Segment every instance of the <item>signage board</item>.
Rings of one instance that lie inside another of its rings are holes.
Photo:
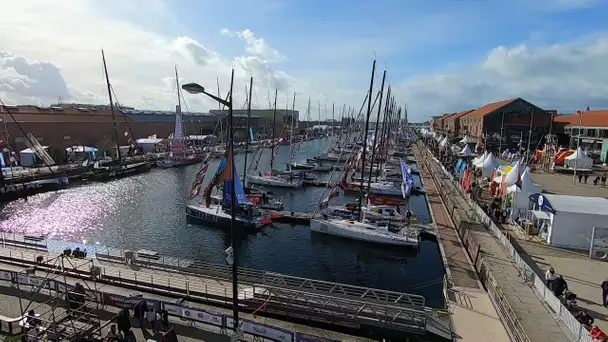
[[[198,309],[186,308],[182,308],[183,316],[185,318],[217,326],[222,327],[223,325],[223,316],[219,314],[212,313],[204,310]]]
[[[293,335],[290,331],[276,327],[271,326],[247,320],[241,320],[242,323],[240,327],[243,332],[253,335],[269,339],[274,341],[285,342],[293,342]],[[229,316],[225,316],[226,320],[226,325],[229,329],[234,327],[234,322],[233,318]]]

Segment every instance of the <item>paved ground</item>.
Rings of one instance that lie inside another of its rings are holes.
[[[466,252],[442,201],[435,184],[432,180],[428,170],[421,163],[420,174],[422,181],[427,192],[427,197],[432,217],[440,236],[440,243],[447,262],[449,271],[453,280],[455,286],[467,287],[475,289],[482,288],[477,275]],[[417,158],[421,158],[421,156],[415,147],[415,153]]]
[[[209,325],[180,320],[173,318],[170,323],[175,327],[176,332],[180,337],[180,341],[207,341],[212,342],[229,341],[229,336],[219,329]],[[322,337],[344,341],[366,342],[371,340],[313,327],[267,318],[246,314],[242,314],[242,318],[253,320],[275,326],[280,326],[293,331],[298,331]],[[10,288],[10,284],[0,281],[0,314],[11,317],[18,317],[20,312],[18,293]],[[130,290],[119,287],[103,284],[98,284],[97,289],[100,291],[129,296]],[[190,307],[227,314],[232,312],[229,310],[197,303],[189,302]],[[138,322],[133,322],[135,336],[138,342],[150,337],[150,331],[139,328]],[[175,301],[171,298],[148,293],[141,291],[145,298],[167,301]],[[107,320],[119,310],[108,306],[104,308],[106,312],[103,318]],[[21,268],[6,264],[0,264],[1,269],[21,270]],[[38,303],[46,301],[49,297],[38,295],[33,300]],[[79,279],[67,278],[68,283],[73,284],[77,282],[84,283],[88,282]],[[245,341],[253,341],[253,337],[246,335]],[[46,272],[36,272],[40,276],[44,276]]]
[[[595,320],[596,324],[605,331],[608,331],[608,308],[603,308],[602,303],[600,284],[608,278],[608,263],[588,258],[586,253],[562,249],[549,246],[536,237],[526,237],[518,227],[504,226],[510,232],[510,236],[514,238],[513,242],[518,251],[539,276],[544,279],[544,274],[549,267],[553,266],[557,273],[563,275],[569,287],[578,297],[578,305],[588,311]]]
[[[447,296],[450,309],[452,313],[452,328],[456,341],[511,341],[488,295],[483,289],[477,275],[450,218],[439,194],[435,183],[432,179],[424,163],[419,163],[420,173],[426,192],[433,221],[437,227],[440,238],[439,242],[445,259],[443,263],[447,262],[446,271],[450,273],[455,286],[448,290]],[[421,154],[415,149],[417,157],[421,160]]]
[[[578,182],[578,177],[576,180],[576,184],[573,186],[572,179],[572,175],[556,173],[542,172],[533,172],[531,175],[534,182],[542,186],[544,192],[555,194],[557,194],[603,197],[608,197],[608,187],[603,188],[599,185],[594,187],[593,182],[594,176],[589,176],[587,184]]]
[[[481,225],[471,225],[469,232],[477,244],[481,246],[481,252],[487,266],[496,280],[506,299],[518,318],[527,336],[532,342],[543,341],[570,341],[566,328],[555,321],[552,314],[543,304],[535,292],[529,285],[521,283],[518,279],[518,272],[513,260],[509,258],[498,241]],[[452,183],[446,182],[441,188],[452,196],[460,196]],[[431,172],[442,172],[439,166],[433,162]],[[456,201],[460,203],[466,202]]]

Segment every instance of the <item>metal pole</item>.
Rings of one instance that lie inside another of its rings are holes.
[[[502,111],[501,125],[500,132],[499,149],[498,151],[499,159],[502,151],[502,140],[503,136],[504,122],[505,113],[506,112]]]
[[[361,170],[364,171],[365,169],[365,164],[367,144],[367,140],[369,125],[369,118],[371,113],[372,99],[373,86],[376,66],[376,60],[374,60],[373,65],[370,84],[368,101],[368,105],[365,123],[363,144],[362,157],[361,161],[362,165]],[[360,221],[363,218],[362,205],[364,198],[364,178],[362,172],[360,184],[359,201],[359,207]],[[356,164],[355,169],[356,171]]]
[[[251,115],[251,109],[252,91],[253,77],[250,77],[249,94],[248,100],[247,117],[247,127],[245,135],[246,137],[245,152],[243,170],[244,168],[243,181],[243,188],[246,188],[247,170],[247,164],[248,150],[250,141],[251,121],[250,123]]]
[[[375,164],[374,160],[376,152],[376,146],[379,124],[381,111],[382,105],[381,107],[382,102],[384,85],[385,84],[386,70],[384,70],[381,85],[378,107],[376,122],[375,127],[373,142],[370,167],[368,179],[368,192],[371,187],[371,182],[374,164]],[[361,177],[364,177],[364,165],[362,169]],[[380,162],[378,162],[378,169],[380,165]]]
[[[582,119],[583,111],[580,111],[579,116],[579,125],[577,139],[577,144],[575,152],[576,155],[580,146],[580,142],[582,127]],[[573,185],[577,184],[576,183],[577,164],[578,154],[575,159],[574,167],[573,180]]]
[[[232,274],[233,309],[234,326],[233,328],[236,333],[239,324],[238,311],[238,288],[237,265],[236,231],[236,220],[235,216],[236,208],[235,178],[235,170],[234,159],[230,162],[231,182],[231,221],[230,226],[232,251],[233,255]],[[228,105],[229,113],[229,145],[231,157],[234,158],[233,118],[233,96],[234,68],[231,74],[231,78],[229,94],[229,107]]]
[[[527,164],[530,158],[531,154],[530,148],[531,146],[531,141],[533,125],[534,112],[534,108],[530,108],[531,110],[531,114],[529,129],[529,134],[528,138],[527,151],[526,164]]]

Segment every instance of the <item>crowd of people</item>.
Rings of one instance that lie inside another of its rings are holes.
[[[153,333],[169,330],[168,311],[160,307],[160,303],[148,304],[143,298],[138,304],[133,307],[133,316],[139,323],[140,328],[144,329],[148,328],[152,330]],[[120,310],[120,311],[115,320],[115,324],[112,324],[106,336],[105,342],[117,342],[130,341],[132,338],[131,311],[127,306]]]

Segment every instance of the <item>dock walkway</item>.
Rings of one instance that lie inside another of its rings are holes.
[[[455,341],[510,341],[509,337],[489,296],[483,289],[471,260],[468,255],[438,191],[437,186],[431,176],[421,153],[416,147],[414,152],[419,161],[420,176],[427,191],[427,197],[430,211],[438,233],[438,240],[446,270],[446,276],[450,285],[446,294],[452,317],[452,328]]]
[[[462,232],[460,236],[465,236],[465,246],[488,291],[495,306],[499,308],[500,317],[512,338],[519,341],[545,342],[564,341],[574,340],[564,325],[557,322],[552,313],[543,303],[537,294],[529,284],[520,280],[520,271],[512,259],[496,239],[484,226],[468,215],[473,209],[452,181],[443,177],[445,173],[441,167],[426,148],[422,152],[425,156],[427,167],[444,194],[444,201],[448,200],[447,206],[454,206],[452,217],[457,230]]]
[[[362,325],[373,325],[399,332],[424,334],[428,331],[441,336],[450,335],[442,322],[447,320],[449,313],[441,310],[426,308],[423,297],[401,293],[294,277],[262,271],[239,268],[239,303],[243,312],[254,312],[258,310],[258,315],[300,320],[317,326],[329,323],[342,329],[360,329]],[[232,303],[232,286],[228,271],[230,267],[225,265],[195,264],[169,265],[137,258],[130,264],[125,264],[124,257],[98,255],[94,260],[69,258],[64,272],[69,272],[71,277],[90,278],[91,272],[81,270],[88,263],[99,267],[101,283],[175,298],[182,298],[218,307],[230,308]],[[4,248],[0,248],[0,262],[25,267],[37,264],[36,257],[40,255],[45,261],[38,268],[44,267],[46,260],[56,259],[59,253],[42,250],[17,250],[12,242],[3,241]]]

